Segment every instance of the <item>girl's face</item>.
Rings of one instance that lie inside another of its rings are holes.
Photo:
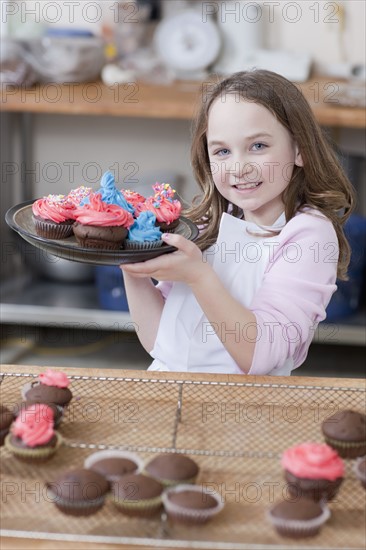
[[[219,97],[213,103],[209,111],[207,135],[208,150],[213,180],[218,191],[229,201],[242,209],[246,220],[262,225],[272,225],[285,209],[280,195],[288,187],[295,164],[302,167],[302,160],[297,146],[289,132],[275,117],[271,112],[260,104],[240,99],[235,94],[226,94],[223,98]]]

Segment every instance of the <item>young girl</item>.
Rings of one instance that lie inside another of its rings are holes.
[[[323,136],[307,102],[295,86],[277,74],[262,70],[237,73],[217,84],[205,98],[195,125],[192,148],[192,166],[202,192],[200,200],[185,214],[201,228],[199,239],[194,243],[176,234],[164,234],[164,242],[177,248],[176,252],[141,263],[122,266],[131,315],[137,326],[141,343],[154,359],[150,370],[201,372],[288,375],[304,362],[316,327],[326,317],[325,310],[336,287],[336,277],[345,278],[350,252],[342,228],[353,207],[353,190],[333,152]],[[155,287],[150,278],[162,281]]]

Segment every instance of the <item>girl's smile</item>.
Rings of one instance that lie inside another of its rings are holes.
[[[259,187],[262,183],[262,182],[253,183],[251,182],[246,183],[244,182],[245,183],[240,183],[234,184],[235,189],[236,189],[240,192],[248,192],[253,191]]]
[[[244,211],[245,219],[263,225],[271,225],[284,210],[282,194],[288,185],[295,165],[302,166],[302,160],[297,146],[290,133],[267,108],[252,101],[239,100],[234,94],[228,94],[223,98],[216,98],[209,111],[207,134],[208,152],[211,165],[212,178],[218,191],[230,202],[236,205]]]

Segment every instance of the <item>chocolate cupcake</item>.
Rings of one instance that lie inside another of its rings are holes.
[[[27,462],[41,462],[50,459],[55,453],[62,442],[61,436],[54,430],[53,412],[46,404],[35,404],[32,410],[28,410],[24,415],[20,414],[12,424],[10,431],[5,440],[5,445],[10,452],[18,459]]]
[[[97,472],[104,476],[111,483],[118,481],[118,479],[127,474],[132,474],[139,473],[143,466],[143,461],[136,454],[117,450],[103,450],[92,454],[84,461],[84,467]]]
[[[89,516],[95,513],[103,507],[105,499],[110,487],[109,483],[104,476],[92,470],[80,468],[69,471],[63,474],[53,482],[47,482],[47,493],[48,497],[62,513],[74,516]]]
[[[85,225],[78,222],[75,222],[73,226],[73,231],[76,239],[79,245],[84,248],[90,248],[110,250],[118,250],[122,248],[122,244],[127,235],[127,229],[120,226],[98,227],[100,226]]]
[[[363,458],[358,458],[355,462],[354,467],[354,471],[362,486],[366,489],[366,457],[361,457]]]
[[[182,206],[179,200],[175,199],[176,192],[168,183],[156,183],[153,187],[154,195],[146,199],[144,203],[140,207],[140,212],[149,211],[153,213],[156,219],[156,224],[162,232],[173,232],[178,226],[180,222],[179,218],[182,210]]]
[[[156,514],[162,508],[162,501],[163,485],[157,481],[149,477],[142,474],[129,474],[118,479],[112,486],[113,502],[120,511],[126,515],[140,517],[150,517]]]
[[[195,483],[195,481],[199,471],[198,465],[190,457],[180,454],[165,454],[163,455],[158,455],[145,465],[145,470],[146,474],[161,482],[165,486],[173,486],[182,483]]]
[[[325,420],[322,424],[321,429],[326,442],[336,450],[341,457],[346,458],[356,458],[366,455],[366,415],[353,410],[344,410],[337,412]]]
[[[146,250],[163,246],[162,234],[159,228],[155,226],[156,218],[152,212],[146,211],[140,213],[140,214],[131,227],[128,232],[128,236],[125,242],[125,248],[135,250]]]
[[[78,244],[83,247],[110,250],[117,250],[122,248],[122,244],[134,220],[132,214],[119,205],[103,202],[101,193],[93,193],[88,198],[89,202],[77,208],[75,212],[75,222],[73,226],[73,231]]]
[[[224,505],[220,496],[215,492],[209,492],[202,487],[186,484],[172,487],[166,490],[163,495],[163,504],[168,517],[172,520],[180,523],[191,524],[201,524],[205,523],[219,513],[222,509]]]
[[[11,425],[14,420],[15,417],[12,411],[11,411],[6,407],[2,405],[0,405],[0,446],[3,446],[5,439],[5,438],[9,432],[10,428]]]
[[[54,239],[63,239],[72,235],[72,226],[74,222],[74,212],[76,208],[74,203],[69,200],[65,195],[49,195],[35,201],[32,206],[33,219],[37,235],[45,238]]]
[[[72,399],[72,393],[68,386],[69,386],[70,382],[66,374],[60,371],[55,371],[51,369],[47,369],[44,373],[41,373],[35,381],[25,384],[22,389],[22,396],[24,400],[34,403],[52,403],[62,408],[66,407]]]
[[[274,505],[268,512],[267,516],[277,531],[282,536],[298,539],[308,537],[316,536],[319,532],[323,524],[329,519],[330,515],[329,509],[325,505],[303,497],[294,501],[282,501]]]
[[[291,447],[283,453],[281,462],[284,469],[284,476],[288,484],[287,488],[291,496],[297,497],[302,496],[318,501],[323,499],[332,500],[336,495],[343,481],[344,467],[344,463],[335,450],[325,444],[311,443],[303,443],[303,444]]]

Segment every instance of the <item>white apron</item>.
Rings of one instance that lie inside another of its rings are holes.
[[[174,283],[166,299],[154,347],[151,353],[154,360],[149,369],[162,371],[243,374],[214,331],[188,285],[179,282]],[[238,219],[228,214],[223,214],[220,225],[217,243],[205,251],[203,256],[212,266],[231,295],[246,307],[249,307],[262,281],[272,248],[271,243],[278,243],[278,236],[268,237],[249,234],[247,230],[263,234],[263,230],[253,223]],[[288,359],[282,368],[277,368],[272,374],[281,375],[289,375],[293,367],[293,359]],[[271,228],[282,229],[285,223],[284,212]],[[233,326],[227,329],[240,331],[240,327],[233,322]]]

